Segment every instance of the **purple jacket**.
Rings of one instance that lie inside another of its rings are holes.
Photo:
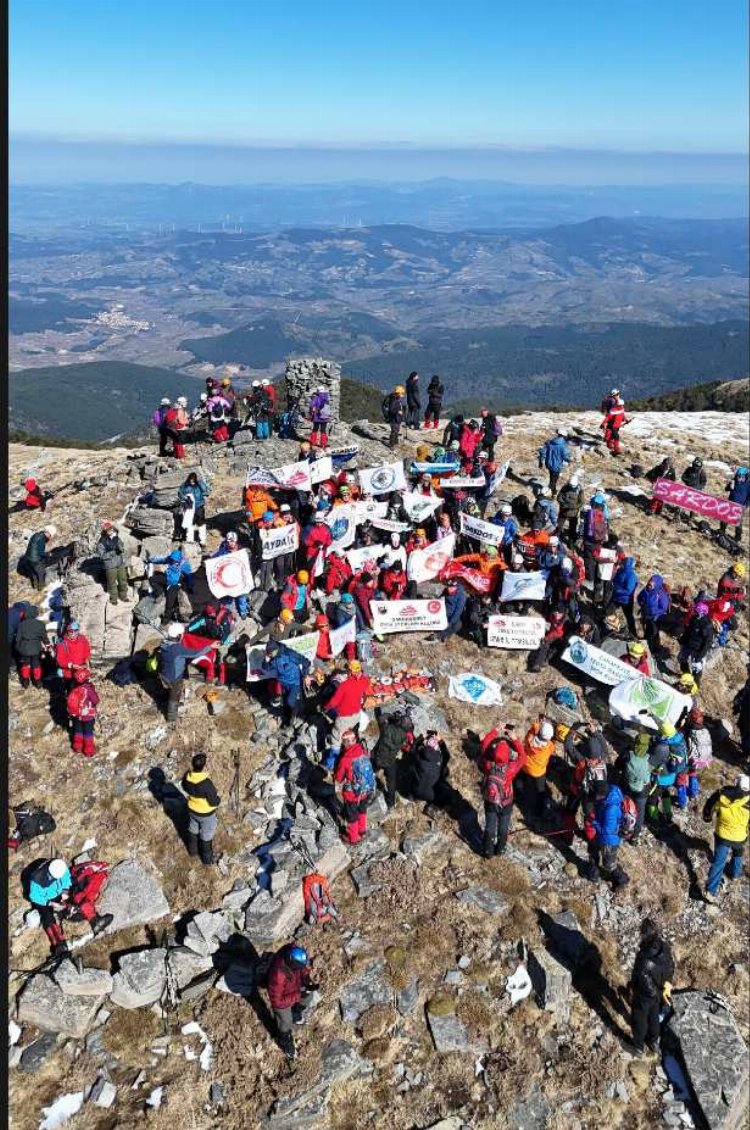
[[[311,421],[315,424],[320,424],[329,421],[331,416],[330,403],[330,396],[328,392],[317,392],[311,397],[310,404],[310,415]]]

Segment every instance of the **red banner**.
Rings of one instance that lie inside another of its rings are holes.
[[[441,580],[456,579],[462,579],[479,594],[486,595],[490,593],[496,581],[496,576],[488,576],[455,561],[449,561],[439,575]]]
[[[680,483],[658,478],[653,489],[653,496],[660,501],[698,514],[705,518],[712,518],[728,524],[737,525],[741,523],[743,515],[743,507],[737,503],[708,494]]]

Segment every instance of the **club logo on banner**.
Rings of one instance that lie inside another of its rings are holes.
[[[416,523],[423,521],[433,513],[441,504],[441,499],[435,495],[424,495],[414,492],[406,492],[402,497],[404,508],[411,522]]]
[[[312,485],[309,462],[304,461],[269,469],[260,468],[256,465],[249,467],[246,478],[246,486],[262,486],[288,490],[311,491]]]
[[[331,630],[329,634],[329,639],[331,651],[334,657],[338,656],[344,649],[347,644],[356,642],[356,619],[353,617],[339,627]]]
[[[225,598],[235,598],[248,593],[254,589],[254,583],[247,549],[242,549],[236,552],[205,560],[205,569],[207,582],[212,595],[218,599]]]
[[[583,672],[600,682],[613,686],[627,680],[637,678],[636,670],[616,657],[588,643],[577,636],[572,636],[561,658]]]
[[[661,722],[668,721],[676,724],[685,711],[689,710],[693,700],[688,696],[683,695],[663,682],[641,675],[636,677],[625,680],[613,687],[609,697],[609,705],[611,712],[626,721],[636,721],[650,729],[657,730]]]
[[[500,600],[504,602],[533,600],[544,600],[546,584],[546,578],[544,572],[514,573],[506,571],[503,575],[503,584]]]
[[[435,579],[441,573],[453,556],[455,549],[455,534],[451,534],[440,541],[432,544],[422,549],[413,550],[410,554],[407,563],[407,576],[409,580],[418,583]]]
[[[497,570],[493,570],[489,575],[468,567],[456,560],[450,560],[442,572],[441,580],[455,579],[463,581],[479,594],[488,595],[493,589],[497,575]]]
[[[388,501],[377,501],[369,499],[356,500],[351,504],[358,524],[366,522],[384,518],[388,508]]]
[[[653,488],[653,497],[668,504],[699,514],[705,518],[714,518],[732,525],[739,525],[742,521],[744,509],[740,504],[716,497],[678,482],[662,479],[658,479]]]
[[[266,561],[296,551],[299,544],[299,532],[298,527],[295,523],[290,525],[259,531],[262,549],[262,560]]]
[[[333,540],[333,547],[339,550],[351,545],[354,540],[357,522],[354,504],[345,504],[332,509],[326,517],[326,523],[330,528]]]
[[[545,634],[546,624],[544,618],[533,616],[527,617],[494,615],[489,617],[487,625],[487,646],[508,649],[519,649],[534,650],[538,648]]]
[[[397,601],[371,601],[370,606],[373,617],[373,629],[376,634],[382,634],[411,631],[428,631],[443,630],[448,626],[444,599],[433,600]]]
[[[359,480],[363,491],[368,494],[377,495],[389,493],[393,491],[406,489],[406,482],[402,462],[393,463],[359,470]]]
[[[505,528],[461,512],[461,532],[467,536],[493,546],[499,546],[502,542]]]
[[[497,683],[480,673],[474,672],[470,672],[449,677],[449,697],[475,705],[489,706],[500,705],[502,701],[501,687]]]
[[[309,467],[311,483],[315,485],[332,477],[333,471],[333,463],[331,454],[326,454],[309,463]]]
[[[283,646],[302,655],[312,663],[315,657],[320,636],[320,632],[312,632],[287,640],[281,641]],[[260,681],[270,677],[262,673],[262,668],[265,657],[265,644],[246,647],[247,663],[247,672],[246,681],[251,682]]]
[[[442,489],[448,488],[473,489],[485,487],[485,480],[484,476],[473,477],[467,476],[455,476],[448,479],[441,479],[439,484]]]

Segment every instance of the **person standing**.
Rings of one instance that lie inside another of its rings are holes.
[[[354,730],[346,730],[342,736],[341,741],[342,752],[334,774],[335,783],[341,785],[347,842],[353,845],[366,835],[368,830],[368,821],[367,810],[376,790],[376,781],[369,753],[363,745],[358,741]]]
[[[526,763],[526,752],[520,741],[513,733],[513,726],[506,722],[503,735],[496,726],[481,741],[479,764],[483,774],[483,793],[485,813],[485,826],[483,852],[486,859],[502,855],[505,851],[511,820],[514,800],[513,781]]]
[[[571,455],[567,440],[568,433],[566,429],[560,428],[557,432],[556,436],[546,441],[538,451],[538,464],[540,468],[546,468],[549,474],[549,486],[552,496],[556,495],[558,480],[565,464],[571,462]]]
[[[589,878],[596,883],[602,877],[611,882],[613,889],[617,890],[627,884],[630,879],[618,863],[617,857],[621,839],[621,830],[623,810],[623,795],[621,789],[615,784],[602,780],[595,783],[593,792],[594,800],[585,823],[585,834],[588,841],[590,863]]]
[[[438,428],[444,393],[444,387],[438,375],[433,375],[429,383],[427,391],[427,406],[424,419],[424,425],[426,429],[432,427],[435,431]]]
[[[645,918],[641,924],[640,945],[635,958],[630,984],[632,997],[632,1047],[637,1055],[642,1055],[646,1045],[652,1053],[658,1052],[660,1029],[660,1014],[662,1003],[670,1004],[672,985],[675,972],[674,958],[669,944],[662,936],[656,922],[650,918]]]
[[[714,904],[727,864],[731,858],[729,878],[733,880],[740,878],[743,872],[743,856],[748,837],[748,827],[750,823],[750,775],[742,774],[737,778],[734,786],[726,786],[717,790],[708,798],[703,811],[703,819],[707,824],[716,816],[714,855],[708,875],[704,897],[706,902]]]
[[[44,588],[47,563],[47,551],[49,543],[57,533],[56,526],[49,525],[31,535],[27,544],[26,549],[19,561],[18,566],[19,572],[30,579],[32,586],[35,590],[40,591]]]
[[[26,688],[32,683],[35,688],[42,687],[42,655],[48,651],[48,638],[45,624],[39,618],[39,610],[37,606],[27,605],[26,611],[17,628],[13,645],[18,665],[19,679],[22,687]]]
[[[555,734],[554,727],[548,719],[540,719],[531,726],[524,739],[524,749],[526,756],[523,767],[524,783],[534,796],[534,814],[539,818],[547,814],[550,802],[546,776],[549,762],[555,750]]]
[[[389,809],[395,805],[398,770],[397,760],[408,741],[411,733],[411,722],[407,713],[399,706],[387,713],[376,707],[375,715],[380,731],[378,740],[373,751],[373,764],[378,771],[382,771],[385,781],[385,796],[386,804]]]
[[[344,732],[355,731],[359,725],[360,717],[365,701],[372,692],[372,686],[369,678],[363,673],[361,661],[353,659],[348,662],[348,674],[338,685],[325,707],[325,713],[328,718],[333,720],[333,728],[331,734],[331,745],[323,761],[324,768],[329,771],[333,769],[339,754]]]
[[[102,532],[96,546],[96,552],[101,559],[105,570],[106,585],[111,605],[117,605],[119,600],[128,600],[128,577],[123,543],[113,523],[106,519],[102,524]]]
[[[99,697],[91,681],[91,673],[86,667],[75,668],[72,689],[68,692],[66,700],[67,711],[72,730],[72,750],[88,757],[94,756],[96,752],[94,734],[94,730],[99,702]]]
[[[80,630],[80,624],[76,621],[71,621],[66,628],[63,638],[56,646],[56,661],[58,669],[68,688],[72,685],[76,670],[87,668],[91,657],[91,648],[89,640]]]
[[[636,847],[645,821],[646,808],[651,783],[652,771],[650,760],[651,741],[647,732],[635,736],[633,747],[628,754],[625,766],[625,784],[628,796],[632,799],[636,806],[637,814],[636,821],[630,841],[631,846]]]
[[[187,542],[194,542],[196,534],[200,545],[205,548],[207,535],[205,504],[210,491],[206,482],[200,478],[196,472],[190,472],[185,481],[178,489],[178,499],[183,508],[182,526]]]
[[[191,769],[182,778],[182,789],[186,793],[189,817],[188,834],[188,851],[191,856],[199,856],[204,865],[214,864],[213,843],[218,823],[216,812],[220,804],[220,798],[214,784],[206,770],[207,757],[205,753],[199,752],[191,758]]]
[[[299,945],[291,944],[283,947],[273,956],[268,975],[268,995],[274,1014],[280,1047],[287,1059],[292,1060],[297,1056],[293,1033],[293,1025],[304,1023],[304,997],[319,988],[312,980],[312,966],[306,949]]]
[[[669,592],[665,589],[663,577],[658,574],[653,574],[638,596],[637,600],[643,625],[644,635],[652,655],[660,649],[660,623],[669,611],[670,605]]]
[[[734,540],[739,543],[742,538],[743,530],[744,512],[750,505],[750,470],[746,467],[738,467],[731,481],[726,485],[725,490],[728,494],[729,500],[737,504],[743,508],[743,514],[740,522],[735,525]],[[727,522],[719,522],[719,530],[725,534],[727,526]]]
[[[406,395],[407,401],[406,426],[410,428],[419,429],[421,420],[421,402],[419,382],[419,375],[417,371],[412,371],[406,381]]]
[[[396,447],[399,439],[400,430],[406,416],[407,405],[404,386],[398,385],[384,399],[382,405],[384,417],[390,428],[388,446],[392,449]]]
[[[331,418],[330,393],[323,385],[317,387],[310,401],[309,412],[312,428],[310,442],[313,447],[319,444],[321,448],[326,448],[328,444],[328,430]]]

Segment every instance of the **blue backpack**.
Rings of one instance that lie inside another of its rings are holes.
[[[376,788],[375,777],[370,758],[368,754],[364,753],[351,761],[352,774],[351,791],[359,797],[369,796],[374,793]]]

